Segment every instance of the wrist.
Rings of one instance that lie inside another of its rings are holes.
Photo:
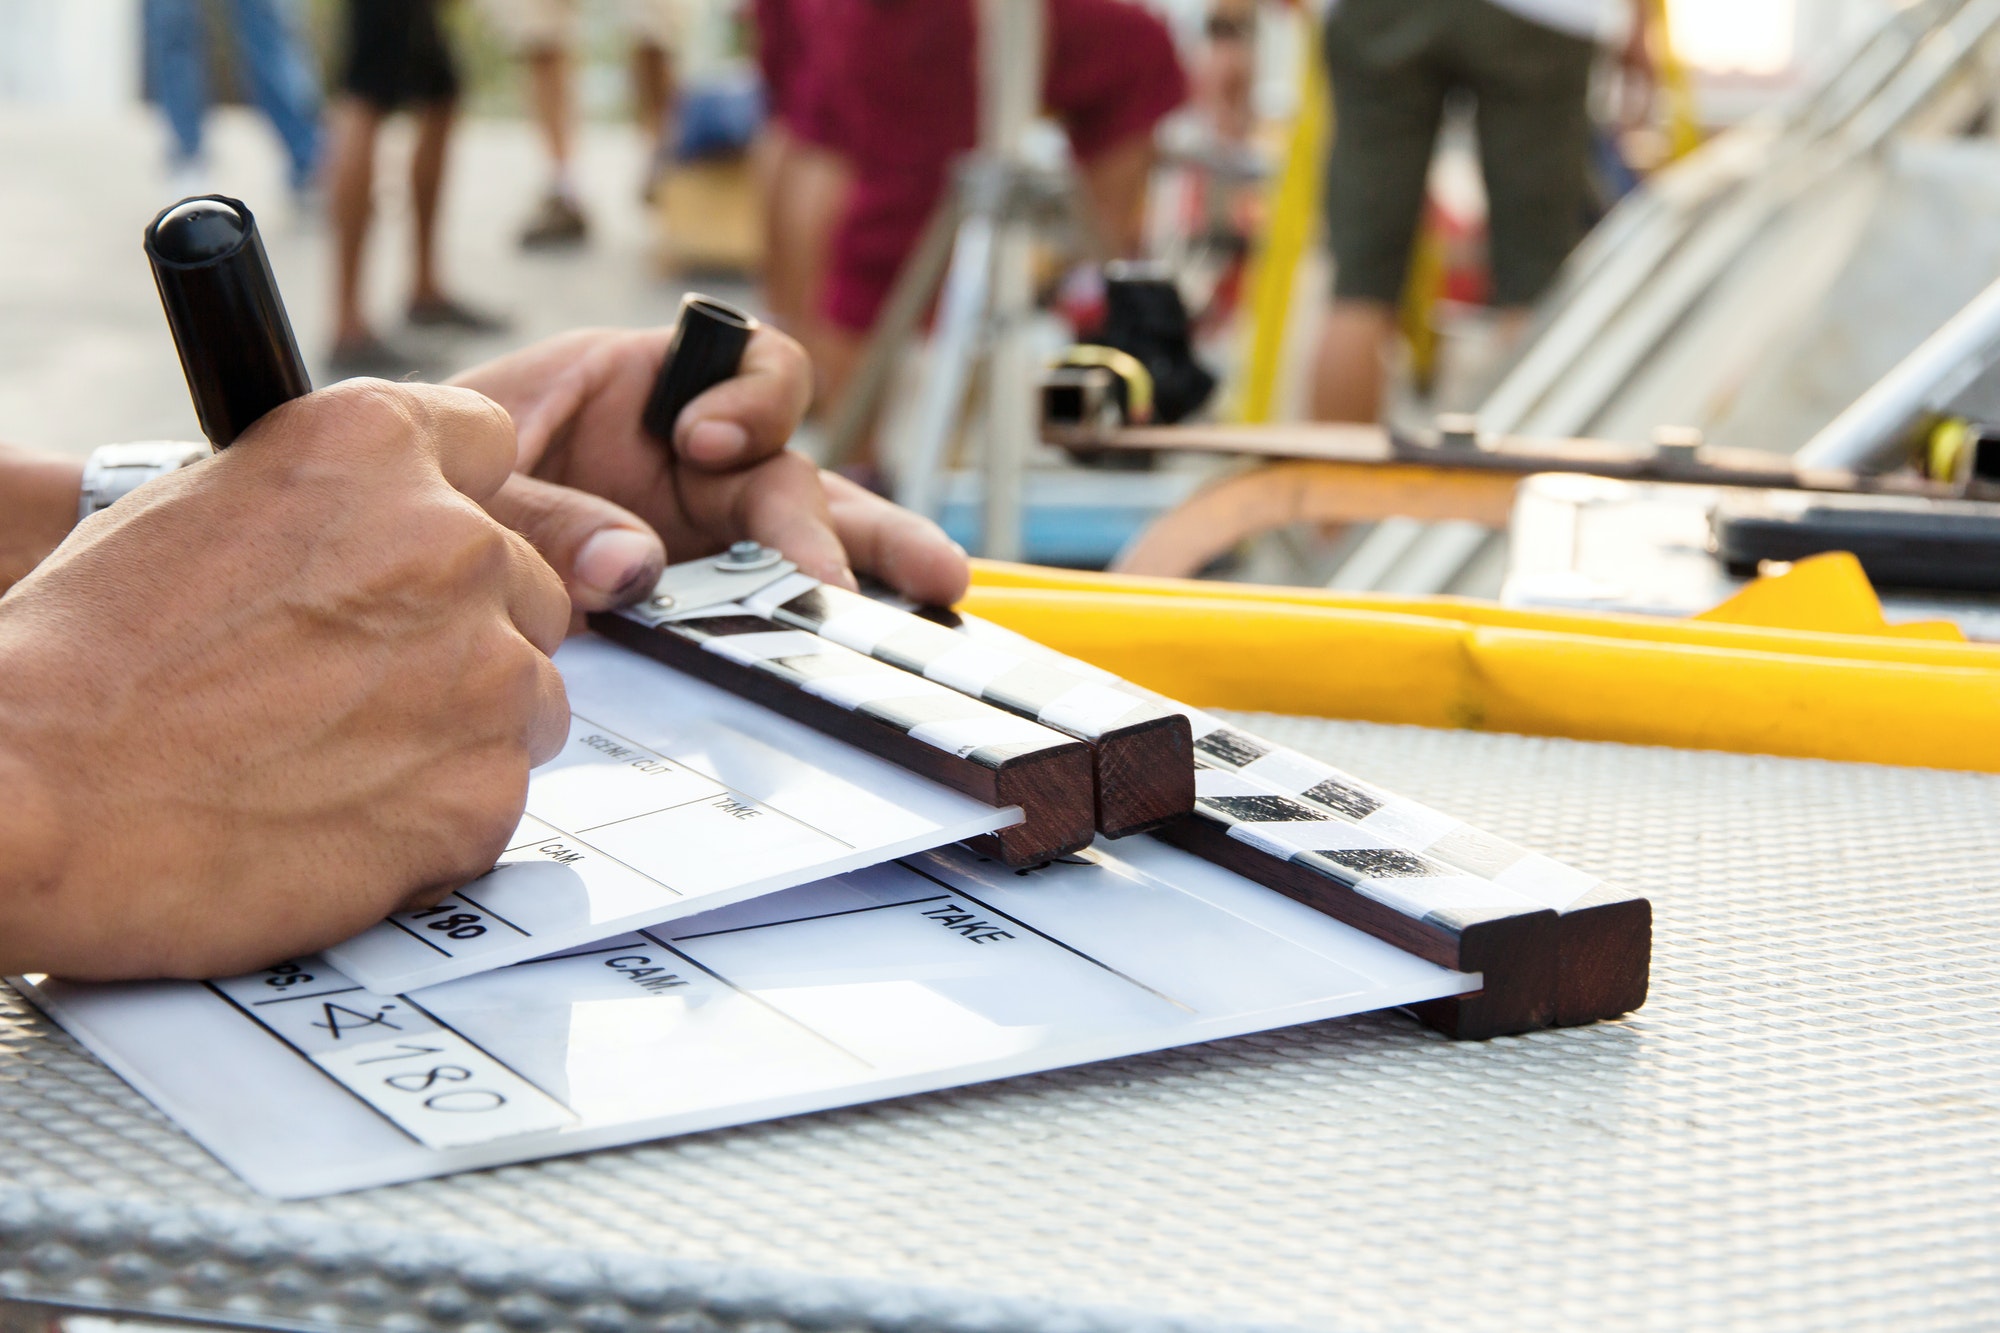
[[[0,594],[29,573],[61,543],[75,525],[83,472],[82,460],[0,445]]]

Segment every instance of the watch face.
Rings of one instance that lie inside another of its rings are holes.
[[[211,453],[207,445],[173,441],[149,441],[101,446],[93,452],[86,464],[79,503],[79,521],[108,507],[146,481],[200,461]]]

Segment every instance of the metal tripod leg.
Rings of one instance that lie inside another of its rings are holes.
[[[981,209],[966,216],[961,222],[941,297],[932,340],[928,381],[916,414],[916,452],[906,463],[896,491],[899,502],[916,512],[936,516],[942,497],[942,477],[949,450],[969,389],[986,326],[999,224],[991,211]]]
[[[1033,310],[1033,228],[1017,218],[1002,224],[992,265],[992,324],[986,430],[982,448],[983,478],[983,515],[980,550],[988,558],[1019,561],[1024,551],[1023,524],[1027,459],[1037,440],[1035,368],[1029,343],[1029,323]]]

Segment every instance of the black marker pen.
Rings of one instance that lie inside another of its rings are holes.
[[[311,391],[310,381],[252,213],[241,201],[217,195],[186,199],[160,213],[145,231],[145,247],[202,429],[216,449],[227,447],[267,411]]]

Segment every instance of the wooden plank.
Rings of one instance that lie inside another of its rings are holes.
[[[994,806],[1020,806],[1024,822],[969,844],[1014,868],[1037,865],[1087,846],[1093,838],[1095,805],[1090,748],[1082,742],[801,630],[729,608],[734,613],[653,625],[619,612],[593,614],[590,626],[606,637]]]
[[[1191,577],[1247,540],[1293,524],[1341,524],[1401,517],[1429,520],[1463,520],[1504,529],[1512,507],[1518,477],[1496,472],[1454,472],[1412,465],[1327,462],[1282,462],[1238,473],[1209,485],[1154,520],[1119,553],[1112,572],[1167,577]]]
[[[1096,829],[1112,839],[1148,830],[1192,810],[1194,798],[1192,734],[1184,713],[1096,670],[1043,655],[1030,656],[974,641],[931,620],[802,575],[793,575],[744,600],[745,609],[781,624],[812,633],[1088,743],[1092,755]]]

